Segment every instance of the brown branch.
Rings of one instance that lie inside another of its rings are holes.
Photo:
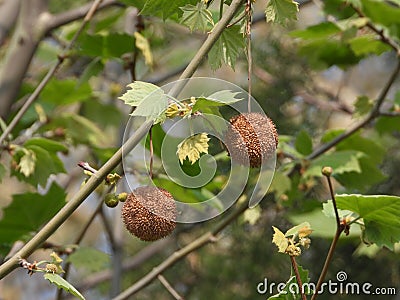
[[[45,33],[47,34],[51,31],[59,27],[80,19],[86,16],[89,9],[93,6],[94,2],[83,5],[80,7],[54,15],[51,16],[45,26]],[[99,11],[105,8],[112,6],[124,6],[116,0],[102,0],[102,3],[98,6],[97,11]]]
[[[139,251],[136,255],[130,258],[122,263],[122,271],[126,272],[132,270],[139,268],[144,262],[153,257],[166,249],[166,248],[174,243],[174,238],[166,238],[153,243]],[[102,271],[98,272],[91,275],[87,278],[83,279],[76,287],[80,292],[84,291],[96,286],[101,283],[112,280],[113,275],[113,271],[109,269]]]
[[[41,40],[54,29],[60,26],[81,18],[85,16],[84,26],[92,16],[92,12],[87,13],[91,7],[102,8],[108,7],[111,5],[117,5],[117,2],[113,0],[101,0],[101,5],[98,0],[91,3],[58,15],[51,15],[47,10],[46,1],[40,0],[31,0],[29,1],[22,1],[17,27],[13,35],[5,57],[5,62],[0,71],[0,117],[4,118],[8,117],[13,102],[18,93],[21,84],[30,64],[36,50]],[[65,58],[66,51],[63,51],[64,55],[60,55],[57,65]],[[52,73],[55,73],[59,66],[52,68]],[[69,45],[73,45],[75,41],[74,39]],[[81,28],[77,31],[79,32],[84,29]],[[3,139],[0,137],[0,144]]]
[[[335,197],[332,185],[331,179],[332,169],[331,169],[326,172],[322,172],[327,179],[332,200],[334,210],[336,219],[336,232],[330,247],[322,270],[319,277],[314,294],[311,298],[311,300],[315,300],[317,297],[326,275],[329,267],[338,241],[342,232],[344,231],[345,227],[341,224],[338,211]]]
[[[329,142],[321,146],[315,150],[309,155],[305,158],[308,160],[312,160],[321,155],[342,141],[355,133],[360,129],[366,126],[380,115],[380,109],[383,103],[386,98],[387,94],[398,75],[400,71],[400,59],[398,59],[397,64],[394,70],[388,80],[377,99],[375,105],[368,116],[361,122],[335,138]]]
[[[162,284],[173,297],[178,300],[184,300],[184,299],[170,284],[163,275],[162,276],[161,274],[157,277]]]
[[[295,256],[290,255],[290,259],[291,261],[292,267],[294,271],[296,279],[298,285],[302,300],[307,300],[306,296],[303,290],[303,286],[301,278],[299,272],[296,260],[295,261]]]
[[[380,112],[379,114],[380,116],[393,117],[400,117],[400,112],[393,111],[390,111],[386,112]]]
[[[78,235],[75,240],[73,244],[78,245],[79,245],[86,234],[89,228],[102,208],[104,202],[100,202],[95,210],[90,217],[86,222]],[[67,262],[64,268],[64,272],[62,277],[65,279],[68,276],[71,264],[70,262]],[[62,298],[63,290],[64,289],[58,289],[56,299],[60,300]]]
[[[21,1],[20,10],[18,18],[17,25],[8,45],[3,64],[0,69],[0,117],[6,119],[9,113],[12,104],[18,92],[20,86],[32,59],[42,34],[42,27],[36,26],[39,21],[40,17],[46,10],[46,1],[40,0],[32,0],[30,1]]]
[[[96,0],[92,5],[86,15],[79,28],[68,45],[60,55],[59,55],[57,63],[51,68],[36,88],[34,92],[30,96],[4,131],[0,137],[0,146],[5,139],[11,132],[15,127],[31,105],[37,99],[41,92],[62,64],[63,63],[68,52],[74,45],[78,37],[92,17],[93,17],[94,13],[100,4],[102,0]],[[39,40],[33,40],[30,48],[32,52],[32,56]],[[9,106],[10,103],[4,103],[8,101],[6,97],[0,104],[0,108],[2,107],[2,102],[3,106]],[[0,77],[0,97],[1,95],[2,82]],[[4,112],[8,113],[9,107],[3,108],[7,110]],[[10,95],[7,91],[8,88],[2,87],[6,89],[5,93]],[[26,67],[30,64],[26,61]],[[23,76],[23,74],[19,74],[19,76]],[[3,71],[8,69],[6,67]],[[20,68],[19,71],[23,71]],[[29,62],[31,58],[30,56]],[[0,113],[2,110],[0,109]]]
[[[300,90],[295,92],[297,96],[301,97],[304,102],[308,104],[312,105],[322,110],[328,111],[332,111],[341,112],[347,114],[353,114],[353,112],[350,107],[342,103],[334,101],[326,101],[319,98],[305,91]]]
[[[4,0],[1,2],[0,0],[0,46],[3,45],[8,35],[15,23],[16,22],[19,11],[20,5],[20,0]]]
[[[383,29],[381,29],[377,28],[375,24],[370,21],[368,21],[366,25],[369,28],[373,31],[380,37],[381,41],[385,43],[391,47],[392,49],[396,51],[397,56],[400,56],[400,47],[395,40],[394,40],[388,36],[385,35]],[[352,4],[350,4],[350,7],[357,13],[359,17],[363,18],[367,18],[365,14],[358,8]]]

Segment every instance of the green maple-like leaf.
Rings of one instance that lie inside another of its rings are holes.
[[[2,246],[0,250],[1,253],[7,252],[8,247],[17,240],[29,237],[31,233],[36,231],[44,224],[50,220],[55,214],[65,203],[65,193],[63,189],[56,184],[54,182],[45,196],[37,193],[28,193],[13,195],[13,200],[10,205],[3,209],[3,217],[0,221],[0,245]]]
[[[230,90],[222,90],[205,97],[198,98],[192,108],[192,113],[199,111],[207,113],[213,113],[214,107],[218,107],[231,104],[243,100],[243,98],[238,98],[241,96],[238,96],[239,92],[234,92]],[[217,116],[220,113],[216,113]],[[215,112],[218,112],[216,109]]]
[[[272,225],[274,232],[272,240],[272,241],[278,248],[278,252],[285,253],[286,250],[288,246],[289,245],[288,240],[285,236],[285,234],[277,228],[273,226]]]
[[[358,117],[365,115],[370,112],[372,108],[374,105],[373,101],[368,97],[366,96],[359,96],[356,101],[354,105],[355,109],[355,115]]]
[[[323,208],[322,210],[323,214],[330,218],[336,218],[336,216],[332,200],[328,200],[327,202],[323,203]],[[353,212],[349,210],[337,209],[339,217],[339,218],[343,218],[349,216],[350,216],[354,213]]]
[[[368,35],[358,36],[348,41],[349,44],[352,50],[357,56],[361,56],[371,54],[381,55],[384,52],[391,50],[390,46],[377,39],[375,35],[371,34],[372,35]]]
[[[180,22],[188,27],[190,31],[199,30],[205,32],[207,29],[208,24],[214,25],[211,11],[208,10],[203,2],[199,2],[196,6],[188,4],[180,8],[183,12]]]
[[[233,69],[234,69],[237,57],[244,52],[245,43],[243,35],[240,31],[240,26],[231,26],[233,27],[226,28],[221,35],[210,51],[208,55],[208,60],[210,65],[213,70],[215,70],[221,67],[223,63],[227,64]]]
[[[158,16],[163,18],[163,20],[174,17],[176,15],[181,16],[182,12],[179,8],[184,6],[188,4],[195,4],[199,1],[195,0],[176,0],[172,1],[168,0],[146,0],[142,10],[141,9],[141,14],[144,15]]]
[[[25,153],[30,153],[29,156],[24,155],[20,158],[18,166],[20,167],[17,171],[13,170],[11,173],[15,176],[20,180],[28,183],[35,186],[39,183],[42,187],[46,186],[47,181],[51,174],[65,173],[65,169],[63,163],[57,155],[57,150],[55,150],[44,148],[33,143],[25,143],[26,146],[23,151]],[[15,156],[16,161],[18,161],[18,152]],[[33,156],[36,159],[33,162]]]
[[[345,151],[338,151],[331,153],[325,154],[316,159],[312,161],[310,165],[304,174],[304,176],[313,176],[322,177],[321,169],[325,166],[329,166],[333,168],[335,174],[341,174],[349,172],[354,172],[361,173],[361,169],[359,161],[364,155],[362,152],[356,151],[347,150]]]
[[[158,123],[163,120],[163,115],[168,106],[167,96],[162,89],[157,86],[150,83],[139,81],[135,81],[127,86],[132,89],[129,90],[119,98],[125,102],[125,104],[136,107],[135,111],[130,115],[135,116],[139,116],[146,117],[147,120],[151,119]]]
[[[312,151],[313,146],[312,144],[312,140],[309,134],[304,130],[303,130],[301,131],[300,131],[296,138],[295,143],[295,147],[297,151],[301,154],[306,155],[310,154]]]
[[[82,268],[86,270],[90,273],[97,272],[102,270],[108,267],[110,262],[110,256],[103,252],[93,248],[87,247],[81,247],[74,251],[68,258],[68,262],[72,263],[76,268]]]
[[[131,106],[136,107],[148,96],[154,92],[160,95],[160,96],[164,94],[164,92],[157,86],[153,84],[145,82],[140,81],[136,81],[126,86],[131,89],[127,91],[121,96],[117,99],[123,100],[126,104]]]
[[[336,198],[337,204],[339,208],[349,210],[358,214],[364,221],[365,231],[364,229],[365,238],[367,241],[375,243],[380,247],[385,246],[392,250],[393,250],[395,243],[400,241],[400,217],[399,213],[400,209],[400,197],[384,195],[365,195],[353,194],[351,195],[337,195]]]
[[[297,12],[299,11],[298,7],[298,3],[292,0],[270,0],[267,5],[265,11],[267,22],[271,22],[278,23],[282,25],[286,25],[288,21],[293,20],[297,20]]]
[[[181,142],[178,146],[177,153],[179,159],[182,164],[187,157],[193,165],[200,157],[201,153],[208,153],[208,143],[209,139],[206,133],[200,133],[202,134],[197,134],[190,137]]]
[[[16,163],[17,161],[18,167],[16,170],[12,170],[11,174],[15,176],[20,180],[35,185],[39,184],[45,186],[50,175],[65,172],[63,163],[58,156],[56,152],[67,152],[68,148],[64,145],[58,142],[43,138],[32,138],[24,143],[24,144],[15,154],[13,158]]]
[[[69,293],[79,298],[80,299],[85,300],[84,296],[71,284],[67,281],[57,274],[50,273],[46,273],[45,275],[44,273],[44,278],[50,281],[50,282],[58,287],[63,289]]]

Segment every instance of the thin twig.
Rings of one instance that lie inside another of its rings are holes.
[[[149,174],[150,178],[153,179],[153,168],[154,154],[153,139],[152,132],[152,128],[150,128],[149,133],[149,143],[150,157]]]
[[[88,3],[79,7],[64,11],[54,15],[51,15],[48,21],[44,24],[45,28],[45,34],[48,34],[55,29],[72,22],[80,19],[84,18],[89,10],[93,3]],[[116,0],[103,0],[96,10],[97,12],[103,9],[107,8],[111,6],[124,7],[125,5],[120,2]]]
[[[115,250],[116,246],[116,242],[114,237],[112,228],[105,214],[104,210],[104,206],[101,206],[101,208],[99,212],[99,215],[102,221],[103,225],[104,228],[108,238],[111,245],[111,249]]]
[[[370,21],[366,22],[366,26],[376,33],[380,37],[381,41],[385,43],[395,50],[398,57],[399,55],[400,57],[400,47],[398,43],[394,40],[388,36],[385,35],[383,29],[378,29],[375,25],[375,24]],[[358,8],[354,5],[350,3],[350,7],[357,13],[359,17],[363,18],[367,18],[365,14]]]
[[[296,260],[295,261],[295,256],[290,255],[290,258],[292,266],[293,269],[296,277],[296,279],[298,286],[302,299],[303,300],[307,300],[306,295],[304,294],[302,281],[300,276]]]
[[[233,18],[238,10],[245,0],[234,0],[224,14],[218,23],[214,27],[209,35],[187,67],[183,72],[179,78],[180,80],[175,83],[169,94],[174,98],[182,90],[186,83],[185,79],[192,77],[196,70],[212,47],[218,39],[229,23]]]
[[[61,65],[63,63],[69,52],[75,44],[76,41],[88,22],[90,21],[94,14],[94,13],[99,6],[102,0],[96,0],[92,5],[81,24],[77,31],[70,42],[67,46],[58,57],[57,63],[50,69],[34,91],[21,108],[4,131],[0,137],[0,145],[4,142],[5,138],[9,135],[21,119],[28,109],[37,98]]]
[[[397,64],[394,70],[377,99],[374,107],[366,118],[366,119],[361,122],[335,138],[329,142],[321,146],[312,152],[312,153],[306,157],[307,160],[311,160],[321,155],[330,149],[335,146],[343,140],[354,134],[356,132],[367,125],[380,115],[380,110],[381,106],[386,98],[387,94],[398,75],[400,71],[400,59],[398,59]]]
[[[73,243],[73,244],[78,245],[79,245],[86,234],[89,228],[95,219],[97,215],[101,209],[103,205],[103,202],[99,202],[98,206],[96,208],[90,217],[86,222],[78,235]],[[63,269],[65,271],[62,276],[65,280],[66,279],[69,273],[70,268],[71,264],[70,262],[67,262]],[[58,289],[57,295],[56,299],[60,300],[62,298],[63,290],[64,289]]]
[[[126,272],[137,269],[144,263],[154,256],[159,255],[163,251],[173,244],[175,244],[175,237],[168,237],[150,244],[142,249],[132,257],[127,258],[122,264],[122,271]],[[79,282],[75,287],[81,292],[82,292],[98,285],[104,282],[111,281],[114,275],[113,271],[109,269],[106,269],[93,274]]]
[[[184,299],[170,284],[162,274],[161,274],[157,276],[157,277],[162,284],[175,299],[180,300],[184,300]]]
[[[18,259],[27,257],[31,254],[57,230],[83,202],[103,181],[106,177],[121,161],[124,154],[128,153],[135,147],[136,147],[147,133],[152,123],[150,120],[143,123],[125,143],[122,147],[118,149],[114,155],[93,175],[89,179],[86,183],[48,223],[35,235],[17,252],[8,260],[0,266],[0,279],[4,277],[18,266]]]
[[[340,221],[340,219],[337,206],[335,197],[332,184],[331,178],[330,176],[326,176],[329,188],[330,193],[331,195],[333,206],[335,214],[336,224],[337,228],[339,228],[341,226]]]
[[[390,111],[386,112],[380,112],[379,114],[380,116],[391,117],[400,117],[400,112],[393,111]]]
[[[247,0],[246,6],[245,10],[247,18],[246,27],[247,49],[248,67],[248,99],[247,108],[249,113],[251,112],[251,108],[252,88],[252,61],[251,40],[251,31],[252,17],[252,13],[251,0]]]
[[[337,207],[334,193],[331,180],[331,174],[326,174],[327,173],[324,174],[327,179],[332,200],[335,213],[336,221],[336,232],[330,247],[322,270],[319,277],[314,294],[312,295],[311,300],[315,300],[317,297],[326,275],[329,267],[338,241],[341,234],[344,230],[344,226],[341,224]]]

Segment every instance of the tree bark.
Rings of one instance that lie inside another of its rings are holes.
[[[86,4],[79,8],[74,9],[55,15],[50,14],[47,10],[47,0],[31,0],[27,1],[21,1],[17,26],[11,40],[5,56],[5,62],[0,68],[0,117],[6,119],[10,114],[12,105],[18,93],[33,56],[34,55],[38,45],[45,35],[54,29],[85,16],[92,3]],[[99,10],[114,5],[119,5],[116,0],[105,0],[99,5]],[[8,0],[18,2],[21,0]]]
[[[20,4],[20,0],[4,0],[1,2],[0,0],[0,46],[2,46],[7,38],[9,33],[15,24],[18,15]]]
[[[0,71],[0,117],[7,118],[14,100],[17,95],[23,79],[29,66],[38,44],[42,37],[43,33],[43,26],[40,26],[41,19],[43,23],[43,14],[46,10],[47,6],[46,0],[21,1],[20,13],[18,17],[17,26],[11,39],[10,44],[5,57],[5,62]]]

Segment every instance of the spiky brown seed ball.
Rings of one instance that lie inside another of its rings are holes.
[[[274,154],[278,144],[278,133],[272,120],[266,116],[259,113],[251,112],[253,113],[245,113],[235,116],[230,119],[230,125],[225,136],[225,140],[229,150],[229,154],[233,160],[243,165],[250,163],[250,167],[260,167],[263,160],[271,158]]]
[[[129,232],[144,241],[154,241],[165,237],[171,233],[176,227],[176,204],[171,194],[166,190],[152,186],[144,186],[136,189],[129,195],[124,203],[121,214],[125,226]]]

